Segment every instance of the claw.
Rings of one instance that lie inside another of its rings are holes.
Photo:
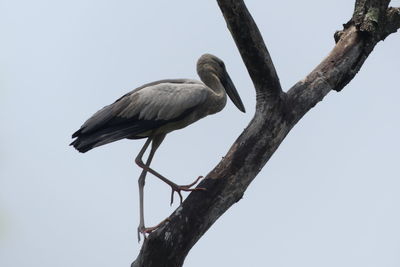
[[[174,204],[173,203],[174,198],[174,194],[176,191],[180,198],[180,202],[182,205],[183,199],[183,195],[182,197],[181,191],[188,191],[186,192],[193,191],[204,191],[207,189],[203,188],[189,188],[191,187],[198,183],[199,180],[203,178],[203,176],[199,176],[193,183],[186,185],[179,186],[177,185],[171,185],[171,190],[172,188],[171,195],[171,200],[170,205]]]
[[[156,230],[167,222],[171,221],[169,220],[171,219],[167,218],[165,219],[155,226],[153,227],[145,227],[141,225],[139,225],[137,230],[138,234],[138,242],[140,242],[140,235],[142,234],[144,239],[148,238],[147,237],[146,234],[149,234]]]

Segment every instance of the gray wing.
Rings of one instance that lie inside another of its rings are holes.
[[[156,128],[171,121],[175,121],[185,116],[197,106],[205,101],[208,94],[208,90],[206,86],[200,82],[193,80],[185,80],[164,80],[148,84],[138,88],[125,95],[112,104],[105,107],[97,112],[83,124],[79,130],[74,133],[72,137],[79,137],[71,145],[84,152],[94,147],[139,134]]]
[[[197,83],[160,83],[142,89],[123,98],[115,109],[117,116],[129,119],[129,118],[136,117],[141,120],[164,120],[169,121],[181,116],[183,114],[188,110],[204,102],[207,96],[208,91],[205,86],[205,85]]]
[[[85,133],[93,131],[102,126],[114,120],[128,119],[161,120],[170,120],[175,118],[182,114],[187,110],[195,106],[204,102],[207,96],[207,90],[204,84],[195,80],[178,79],[176,80],[163,80],[144,85],[126,94],[110,105],[106,106],[97,112],[84,123],[81,127],[80,132]]]

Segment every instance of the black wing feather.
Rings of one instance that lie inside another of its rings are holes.
[[[172,119],[139,119],[139,114],[133,117],[120,116],[120,112],[124,110],[131,103],[132,99],[128,99],[135,93],[145,88],[162,83],[192,84],[198,82],[182,79],[177,79],[173,80],[162,80],[146,84],[124,95],[115,101],[113,104],[106,106],[97,112],[84,123],[79,130],[72,134],[72,138],[78,138],[69,145],[74,146],[79,152],[86,152],[95,147],[126,138],[133,139],[137,139],[146,137],[143,133],[151,132],[151,131],[171,122],[179,121],[185,117],[195,109],[195,106],[190,107],[177,117]]]
[[[138,139],[148,137],[145,135],[140,135],[142,134],[151,131],[169,123],[181,120],[193,111],[195,107],[189,109],[180,116],[172,120],[145,120],[134,118],[127,119],[125,118],[115,117],[107,123],[98,128],[92,130],[88,132],[84,132],[85,128],[81,128],[73,134],[73,137],[78,137],[70,145],[74,146],[78,151],[84,153],[96,147],[119,140],[126,138],[133,139]]]

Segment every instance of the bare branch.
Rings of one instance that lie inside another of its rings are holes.
[[[316,105],[320,101],[332,90],[339,91],[349,82],[353,79],[372,50],[373,46],[369,45],[368,40],[371,39],[360,33],[353,25],[343,33],[339,41],[329,55],[303,80],[294,85],[288,92],[288,99],[292,108],[293,116],[299,119],[310,109]]]
[[[351,20],[344,26],[344,30],[335,33],[335,39],[337,43],[329,55],[303,80],[294,85],[288,92],[288,100],[292,109],[292,114],[294,118],[300,119],[307,111],[313,107],[327,95],[331,90],[340,91],[351,81],[358,72],[365,61],[374,48],[376,44],[398,29],[400,25],[400,19],[399,10],[395,8],[387,8],[390,0],[357,0],[353,16]]]
[[[185,258],[192,247],[220,216],[235,203],[240,200],[248,186],[267,162],[293,127],[305,113],[320,101],[332,90],[340,91],[345,85],[353,79],[377,43],[391,33],[396,31],[400,25],[399,8],[387,8],[389,0],[357,0],[353,18],[344,26],[344,30],[335,34],[336,45],[328,56],[303,80],[294,85],[287,94],[283,94],[274,66],[257,27],[242,0],[217,0],[256,88],[257,96],[257,107],[255,116],[249,125],[234,143],[226,155],[198,186],[206,189],[206,191],[196,191],[190,194],[180,207],[171,214],[169,222],[149,235],[132,267],[156,267],[160,266],[177,267],[182,266]]]
[[[258,101],[264,99],[262,96],[266,96],[266,98],[273,98],[280,95],[282,91],[278,76],[268,51],[266,47],[260,32],[246,6],[242,0],[219,0],[217,1],[227,23],[227,25],[233,37],[244,62],[255,87]]]

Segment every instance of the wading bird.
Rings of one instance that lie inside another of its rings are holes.
[[[96,147],[125,138],[130,139],[148,138],[134,161],[143,169],[139,179],[140,219],[138,230],[138,237],[140,241],[140,234],[149,233],[160,226],[145,228],[144,222],[143,191],[147,172],[151,173],[172,187],[171,200],[172,205],[174,192],[177,192],[182,203],[181,191],[189,191],[200,190],[191,187],[196,184],[201,177],[197,178],[192,184],[180,186],[171,181],[152,169],[150,165],[155,152],[167,134],[172,131],[183,128],[208,115],[216,113],[222,110],[226,104],[227,94],[240,111],[245,112],[245,108],[235,87],[227,72],[222,60],[210,54],[203,54],[197,62],[197,72],[202,82],[189,79],[178,79],[162,80],[144,85],[126,94],[111,104],[98,111],[83,124],[80,129],[73,134],[71,138],[76,138],[71,144],[79,151],[84,153]],[[145,165],[142,158],[150,143],[152,143],[151,149]]]

